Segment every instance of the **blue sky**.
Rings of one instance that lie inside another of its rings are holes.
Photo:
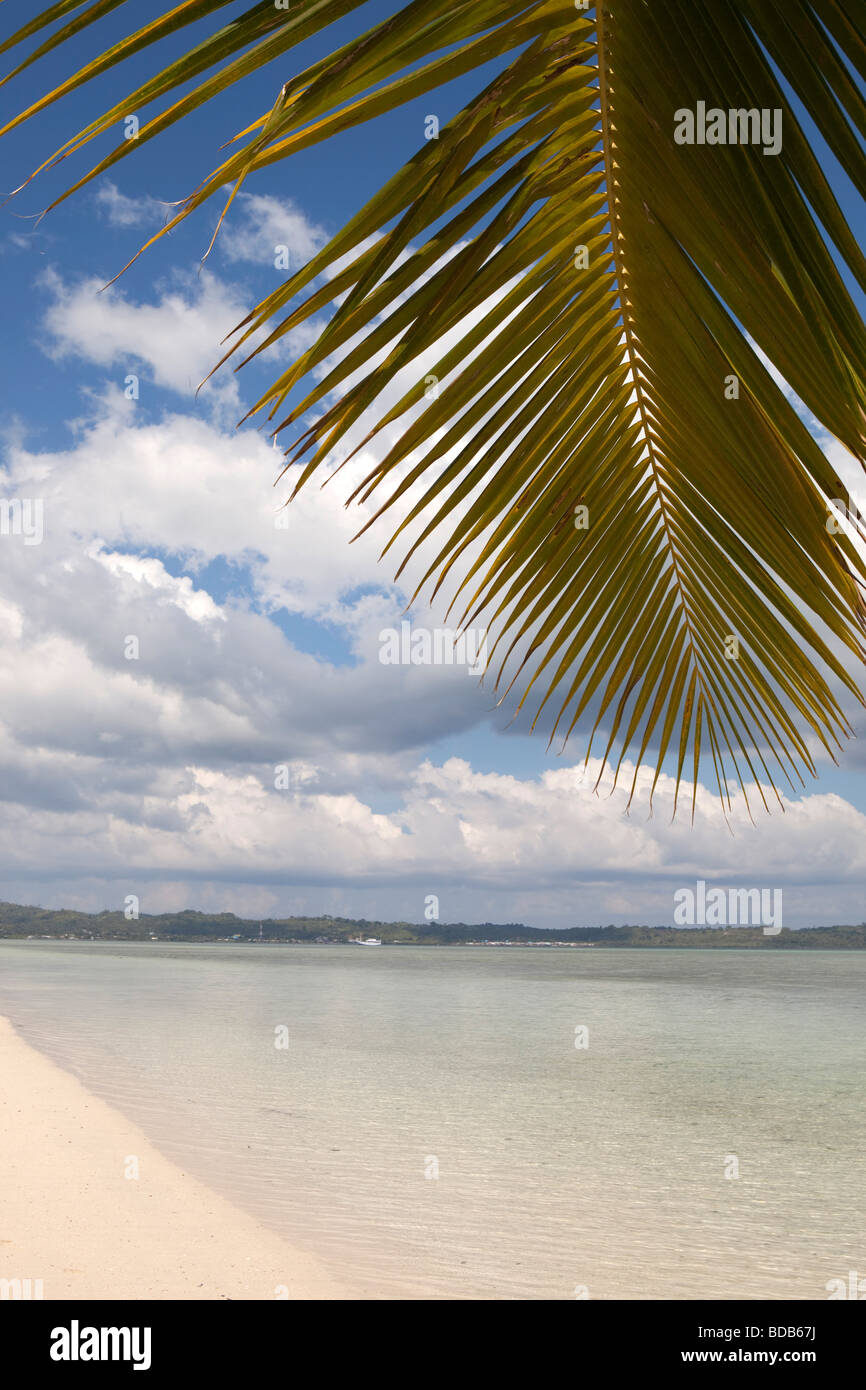
[[[248,183],[204,268],[200,264],[219,210],[210,203],[140,258],[110,291],[98,293],[162,221],[162,204],[185,196],[216,161],[219,146],[271,104],[286,77],[358,29],[355,15],[230,94],[205,106],[167,137],[150,143],[36,224],[36,214],[112,143],[103,140],[39,179],[1,210],[0,255],[7,323],[2,342],[5,496],[45,497],[45,541],[37,547],[3,545],[0,620],[7,675],[0,688],[4,839],[0,897],[55,906],[114,907],[135,892],[145,912],[196,906],[245,914],[316,912],[421,920],[428,895],[438,896],[442,920],[520,920],[550,927],[624,921],[671,922],[674,889],[703,877],[724,883],[784,887],[790,925],[864,919],[866,756],[862,737],[786,810],[751,826],[739,810],[728,828],[711,789],[700,792],[695,826],[671,821],[664,793],[653,817],[641,802],[625,817],[621,797],[594,796],[580,741],[549,750],[461,668],[384,667],[378,659],[378,633],[400,623],[406,598],[371,535],[349,547],[356,526],[333,486],[298,499],[283,530],[275,525],[277,457],[254,427],[233,425],[273,374],[273,359],[220,375],[196,399],[193,388],[217,358],[219,339],[280,279],[273,263],[277,243],[304,257],[345,221],[418,148],[429,111],[444,124],[490,74],[482,71],[330,144],[316,146]],[[190,41],[189,30],[25,125],[3,141],[3,183],[12,189],[68,135]],[[4,114],[69,72],[72,49],[0,90]],[[4,30],[30,16],[32,5],[6,0]],[[127,24],[125,5],[100,28],[106,46]],[[442,622],[444,613],[417,608],[414,621]],[[851,190],[839,179],[839,199],[853,212]],[[370,24],[394,7],[371,2]],[[137,4],[138,22],[164,7]],[[124,393],[136,376],[137,400]]]

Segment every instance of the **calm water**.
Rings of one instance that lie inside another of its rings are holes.
[[[827,1280],[866,1270],[863,1087],[866,1058],[866,954],[671,951],[138,945],[0,943],[0,1007],[24,1036],[137,1121],[162,1150],[295,1242],[330,1260],[344,1281],[367,1297],[570,1298],[583,1285],[591,1298],[826,1298]],[[288,1049],[275,1048],[275,1028],[288,1028]],[[574,1047],[577,1027],[589,1028],[588,1048]]]

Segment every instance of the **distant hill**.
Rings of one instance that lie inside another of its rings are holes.
[[[691,947],[777,949],[866,949],[866,925],[819,927],[793,931],[785,928],[776,936],[765,935],[760,927],[715,927],[679,928],[646,925],[540,930],[520,923],[494,924],[384,922],[326,916],[242,919],[231,913],[209,914],[191,910],[129,919],[121,912],[86,913],[68,909],[51,910],[0,902],[0,940],[29,938],[207,942],[224,941],[300,944],[339,944],[357,936],[375,936],[387,944],[470,945],[487,942],[555,946],[582,946],[672,948]]]

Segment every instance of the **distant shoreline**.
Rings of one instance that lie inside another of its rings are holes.
[[[538,929],[523,923],[382,922],[329,916],[243,919],[232,913],[206,913],[192,910],[150,915],[139,911],[138,898],[130,897],[126,910],[91,913],[0,902],[0,940],[107,940],[117,942],[175,941],[192,944],[349,945],[358,937],[373,938],[386,945],[564,948],[622,948],[795,949],[866,950],[866,924],[766,929],[759,926],[661,926],[635,925]]]
[[[795,940],[768,939],[766,943],[741,941],[698,942],[673,939],[662,942],[591,942],[464,940],[442,941],[382,941],[384,947],[421,947],[432,950],[454,948],[479,949],[580,950],[590,948],[603,951],[638,950],[651,951],[677,950],[718,951],[786,950],[791,951],[866,951],[866,943],[835,943],[828,941],[801,943]],[[106,934],[99,936],[13,934],[0,932],[0,945],[20,943],[143,945],[224,945],[240,948],[263,946],[287,948],[344,947],[353,944],[341,939],[327,940],[288,940],[277,938],[234,940],[230,938],[195,936],[136,937]]]

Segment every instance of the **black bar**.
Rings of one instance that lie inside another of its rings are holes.
[[[161,1379],[167,1374],[215,1375],[222,1382],[239,1373],[279,1374],[285,1381],[333,1375],[334,1355],[345,1355],[354,1376],[377,1374],[377,1367],[389,1366],[409,1383],[427,1379],[440,1363],[443,1375],[455,1375],[466,1354],[492,1368],[516,1354],[536,1367],[532,1379],[543,1378],[562,1357],[578,1377],[589,1370],[664,1375],[676,1368],[687,1373],[714,1367],[729,1371],[803,1367],[826,1377],[858,1363],[865,1329],[858,1290],[853,1298],[822,1301],[694,1301],[675,1303],[650,1301],[577,1301],[544,1305],[529,1300],[519,1313],[510,1300],[489,1303],[485,1314],[474,1300],[429,1308],[422,1300],[401,1302],[399,1308],[373,1302],[0,1302],[4,1365],[19,1374],[48,1374],[54,1382],[102,1374]],[[102,1337],[101,1329],[118,1329],[118,1336]],[[105,1360],[86,1359],[94,1348]],[[115,1351],[129,1359],[111,1359]]]

